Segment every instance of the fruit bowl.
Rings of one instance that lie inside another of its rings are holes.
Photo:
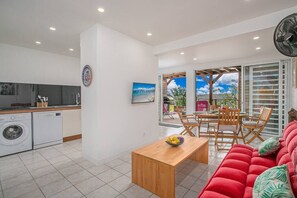
[[[180,137],[173,136],[172,137],[168,137],[166,141],[165,142],[170,145],[174,147],[176,147],[184,143],[184,138],[179,136]]]

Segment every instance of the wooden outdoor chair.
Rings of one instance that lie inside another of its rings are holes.
[[[260,134],[264,129],[269,120],[272,113],[272,108],[264,107],[262,107],[260,112],[260,116],[258,117],[252,116],[247,120],[242,122],[242,128],[243,130],[246,129],[248,130],[248,133],[244,135],[244,138],[247,144],[248,144],[254,140],[256,138],[260,139],[263,143],[264,139],[260,136]],[[250,134],[254,135],[248,140],[246,140],[246,136],[247,138]]]
[[[178,108],[180,107],[176,107],[176,112],[177,112],[181,122],[184,128],[184,129],[180,134],[180,135],[184,135],[189,134],[191,136],[195,136],[193,132],[191,131],[195,128],[198,127],[198,123],[195,119],[195,116],[193,115],[182,115],[182,113],[180,109]]]
[[[237,138],[237,133],[239,125],[239,121],[240,109],[232,109],[227,108],[223,109],[219,109],[218,122],[217,130],[215,133],[215,144],[217,148],[217,150],[228,150],[228,149],[224,148],[225,144],[231,144],[232,147],[234,143],[234,142],[238,143]],[[221,148],[220,145],[224,145]],[[221,138],[221,140],[218,139]],[[229,140],[229,141],[226,140],[230,139]]]

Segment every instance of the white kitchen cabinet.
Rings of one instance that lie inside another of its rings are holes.
[[[81,111],[80,109],[77,109],[73,110],[63,110],[63,137],[66,137],[73,136],[81,134]]]

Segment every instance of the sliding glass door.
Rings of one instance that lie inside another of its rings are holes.
[[[244,66],[242,75],[243,81],[243,109],[251,115],[255,115],[258,116],[260,112],[260,108],[263,106],[272,108],[273,110],[272,114],[268,123],[263,133],[272,136],[279,136],[284,126],[287,122],[288,103],[290,102],[289,81],[290,76],[289,73],[290,66],[288,61],[283,61],[267,64],[256,65],[248,66]]]

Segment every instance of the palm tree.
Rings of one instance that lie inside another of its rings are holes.
[[[184,106],[182,107],[186,106],[186,88],[178,86],[178,87],[173,88],[169,90],[168,91],[167,95],[172,98],[173,98],[176,104],[176,106]]]

